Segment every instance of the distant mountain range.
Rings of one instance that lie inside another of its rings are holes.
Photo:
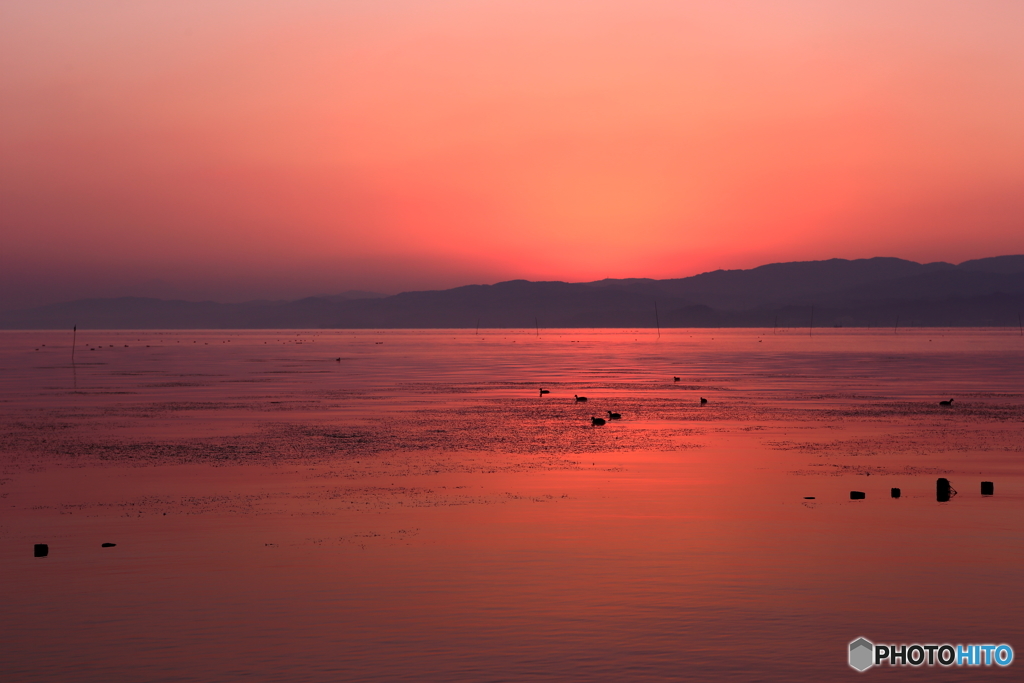
[[[105,299],[86,299],[0,314],[1,329],[61,329],[76,325],[85,329],[459,328],[656,327],[808,327],[833,327],[895,326],[898,317],[900,326],[1018,326],[1024,307],[1024,254],[971,260],[957,265],[941,262],[924,264],[893,258],[775,263],[747,270],[719,270],[681,279],[610,279],[585,283],[511,281],[488,285],[470,285],[447,290],[406,292],[389,297],[368,294],[311,297],[289,302],[260,301],[230,304],[129,297]]]

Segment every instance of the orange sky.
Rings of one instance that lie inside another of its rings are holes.
[[[688,2],[684,0],[294,0],[177,0],[164,2],[7,0],[0,4],[0,279],[6,306],[100,295],[145,294],[226,300],[293,297],[358,288],[389,292],[518,278],[580,281],[611,277],[674,277],[776,261],[885,255],[930,262],[1024,252],[1024,4],[1016,0],[805,0]]]

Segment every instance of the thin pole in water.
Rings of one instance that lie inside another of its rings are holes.
[[[774,336],[777,332],[777,320],[778,316],[776,315],[774,320],[773,329],[773,334]]]
[[[535,319],[536,335],[538,339],[539,337],[539,321],[537,317],[535,315]]]
[[[72,360],[73,380],[73,391],[77,394],[77,369],[75,363],[75,349],[76,345],[77,325],[73,325],[73,330]]]
[[[811,310],[811,312],[809,330],[809,336],[813,336],[813,324],[814,308],[812,305]]]
[[[896,322],[894,326],[894,334],[898,333],[897,332],[899,320],[900,315],[897,315]]]
[[[654,302],[655,313],[656,315],[656,322],[658,334],[658,338],[660,339],[660,319],[658,313],[658,309],[656,299]]]

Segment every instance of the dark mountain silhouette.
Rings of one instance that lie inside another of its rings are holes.
[[[646,327],[719,327],[805,327],[811,324],[811,308],[815,326],[892,326],[899,316],[900,326],[1017,326],[1024,307],[1024,254],[973,260],[956,265],[941,262],[924,264],[893,258],[775,263],[748,270],[720,270],[680,279],[609,279],[587,283],[510,281],[489,285],[470,285],[447,290],[409,292],[383,297],[361,292],[280,302],[258,301],[236,304],[178,301],[145,298],[87,299],[0,314],[0,329],[46,329],[78,327],[97,329],[419,328]]]

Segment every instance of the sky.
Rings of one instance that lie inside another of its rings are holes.
[[[226,301],[294,298],[356,289],[390,293],[515,279],[585,281],[610,277],[682,277],[720,268],[747,268],[778,261],[894,256],[925,262],[1024,253],[1024,4],[1018,0],[714,0],[165,0],[3,0],[0,11],[0,307],[11,308],[87,297],[134,295]]]

